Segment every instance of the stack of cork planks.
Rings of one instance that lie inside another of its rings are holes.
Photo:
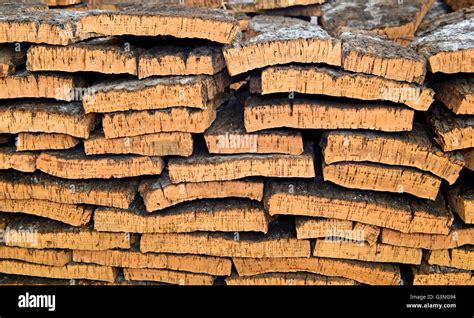
[[[474,168],[473,98],[471,78],[474,49],[474,21],[470,8],[453,12],[440,1],[422,0],[403,2],[337,0],[327,1],[220,1],[42,0],[0,5],[0,167],[0,230],[4,235],[0,247],[0,284],[55,284],[304,285],[463,285],[472,284],[474,232],[474,185],[471,181]]]

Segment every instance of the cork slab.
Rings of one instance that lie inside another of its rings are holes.
[[[414,111],[406,107],[378,102],[373,103],[357,101],[351,103],[331,100],[296,98],[293,102],[288,99],[280,98],[273,98],[253,96],[247,99],[244,109],[244,124],[247,132],[253,132],[266,129],[283,127],[303,129],[365,129],[391,132],[412,130]]]
[[[354,280],[337,277],[332,277],[308,273],[267,273],[263,274],[241,277],[234,275],[226,278],[226,284],[231,286],[235,285],[239,286],[242,285],[246,286],[250,285],[263,286],[303,286],[307,285],[312,286],[344,286],[359,285]]]
[[[47,150],[60,150],[73,148],[79,144],[80,139],[69,135],[56,133],[19,133],[16,138],[16,151],[24,151]]]
[[[465,246],[467,247],[453,248],[454,249],[436,250],[428,251],[426,258],[427,263],[431,265],[443,266],[466,270],[474,270],[474,250],[472,246]]]
[[[441,81],[433,84],[433,88],[436,93],[436,98],[440,100],[444,105],[450,109],[457,115],[474,115],[474,78],[469,76],[465,77],[460,77],[446,81]]]
[[[35,152],[16,152],[15,146],[2,146],[0,149],[0,170],[8,169],[12,169],[24,172],[34,172],[36,169],[36,161],[39,154]]]
[[[234,43],[224,49],[223,52],[229,73],[232,76],[267,66],[273,65],[293,63],[323,63],[337,66],[341,66],[341,41],[332,37],[319,26],[299,19],[271,16],[257,16],[249,20],[248,24],[247,33],[253,36],[245,38],[237,38]]]

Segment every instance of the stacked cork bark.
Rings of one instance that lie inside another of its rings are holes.
[[[78,284],[285,285],[386,285],[413,284],[456,285],[473,284],[474,256],[474,183],[470,182],[474,168],[474,87],[470,73],[474,72],[474,15],[470,9],[449,12],[457,6],[429,0],[397,1],[271,1],[237,2],[201,1],[134,4],[130,1],[48,1],[47,6],[71,6],[52,9],[30,2],[0,6],[0,228],[4,237],[0,246],[0,284]]]

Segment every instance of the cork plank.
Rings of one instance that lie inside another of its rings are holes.
[[[342,56],[342,68],[347,71],[376,75],[389,79],[399,81],[411,82],[423,84],[426,73],[426,67],[424,58],[417,54],[417,52],[411,48],[403,46],[382,36],[364,31],[353,31],[351,32],[342,32],[339,37],[343,43]]]
[[[474,250],[472,246],[467,246],[458,248],[441,250],[436,250],[428,251],[426,256],[426,260],[428,264],[433,265],[443,266],[466,270],[474,270]]]
[[[392,263],[413,264],[420,264],[422,259],[422,249],[394,246],[378,243],[370,246],[368,243],[362,243],[350,241],[344,241],[317,239],[313,248],[313,256],[318,257],[322,257],[342,259],[352,259],[370,262]]]
[[[36,165],[39,170],[53,176],[68,179],[100,179],[123,178],[134,177],[144,175],[159,175],[165,167],[165,163],[162,157],[150,157],[134,155],[98,156],[87,156],[82,149],[75,149],[64,151],[54,151],[42,152],[37,158]]]
[[[49,71],[72,72],[96,72],[108,74],[127,74],[138,75],[137,62],[138,54],[139,50],[132,46],[126,46],[115,38],[100,38],[84,42],[77,43],[66,46],[40,45],[33,45],[28,49],[26,66],[29,71]]]
[[[168,162],[168,172],[172,183],[216,181],[233,180],[253,176],[275,177],[286,178],[292,177],[307,178],[315,177],[313,145],[310,143],[306,143],[304,149],[304,153],[300,155],[271,154],[248,154],[226,155],[210,155],[206,153],[197,153],[188,158],[171,158]]]
[[[474,244],[474,227],[454,227],[450,233],[446,235],[436,234],[412,233],[408,234],[389,229],[382,229],[380,236],[381,243],[398,246],[427,249],[432,250],[456,248],[465,245]]]
[[[446,180],[451,184],[456,181],[464,165],[462,157],[452,154],[443,152],[437,144],[432,139],[426,127],[420,124],[415,124],[412,131],[403,133],[390,133],[355,131],[346,131],[338,130],[324,133],[321,142],[325,164],[330,164],[343,161],[353,161],[360,162],[365,161],[379,163],[388,165],[412,167],[425,171],[430,172],[437,176]]]
[[[265,187],[264,202],[266,210],[271,216],[278,215],[292,215],[312,217],[319,217],[342,220],[347,220],[392,229],[406,233],[423,233],[448,234],[454,217],[447,209],[443,197],[439,196],[436,201],[415,199],[404,196],[385,193],[353,190],[326,183],[316,179],[309,181],[269,181]]]
[[[430,32],[427,32],[416,39],[412,44],[415,49],[426,58],[428,66],[428,70],[433,73],[441,72],[450,74],[457,73],[468,73],[474,71],[474,64],[472,60],[474,56],[474,36],[473,17],[440,26]]]
[[[474,171],[474,150],[473,148],[469,148],[469,149],[462,150],[461,153],[464,159],[466,168],[472,171]]]
[[[219,100],[214,102],[211,106],[203,110],[186,107],[174,107],[160,110],[136,111],[121,112],[104,114],[102,118],[102,125],[106,139],[125,137],[129,137],[164,132],[172,132],[203,133],[212,124],[216,117],[216,109],[224,100]]]
[[[250,180],[246,179],[238,180],[219,181],[197,182],[186,182],[174,184],[170,181],[168,173],[164,172],[160,177],[152,177],[144,179],[140,182],[138,190],[144,202],[147,212],[151,212],[167,208],[183,202],[201,199],[238,198],[245,198],[258,201],[262,201],[264,185],[263,180]]]
[[[138,60],[138,76],[140,80],[151,76],[194,75],[202,74],[213,75],[219,73],[226,67],[221,48],[214,46],[184,47],[165,46],[158,46],[147,50],[140,54]]]
[[[223,51],[229,73],[232,76],[247,72],[256,69],[272,65],[295,63],[321,63],[338,66],[341,66],[341,41],[332,37],[323,29],[319,26],[299,19],[273,16],[258,15],[250,19],[247,31],[251,36],[237,38],[235,42],[228,46]]]
[[[90,87],[85,93],[83,97],[83,106],[86,113],[106,113],[118,111],[163,109],[178,106],[205,109],[215,107],[218,101],[217,99],[223,92],[229,82],[227,75],[222,72],[215,75],[178,76],[168,77],[154,77],[141,80],[135,79],[112,79],[104,80]]]
[[[46,249],[30,249],[18,247],[13,247],[0,245],[0,259],[3,260],[7,259],[10,260],[17,260],[32,263],[53,266],[64,266],[68,264],[72,259],[72,252],[64,250]]]
[[[268,10],[282,8],[289,8],[295,6],[304,6],[318,4],[325,2],[325,0],[252,0],[248,1],[230,1],[225,7],[233,11],[242,12],[246,12],[250,13],[259,11],[264,10]]]
[[[158,5],[154,6],[137,6],[131,7],[127,10],[115,11],[93,11],[81,17],[79,27],[80,33],[93,33],[105,35],[165,36],[171,36],[179,38],[193,38],[204,39],[220,43],[227,44],[231,42],[238,32],[238,23],[231,15],[224,11],[204,8],[177,6],[171,6]]]
[[[23,70],[6,77],[0,77],[0,99],[27,98],[47,98],[66,101],[80,100],[81,92],[85,90],[85,81],[76,76],[65,74],[39,73],[33,73]]]
[[[310,66],[272,66],[263,70],[260,78],[262,94],[295,92],[307,94],[318,94],[339,97],[345,97],[366,100],[384,100],[403,104],[415,110],[422,111],[426,111],[430,106],[433,101],[434,92],[429,88],[411,83],[400,82],[376,76],[358,73],[351,73],[326,67]]]
[[[81,205],[58,203],[44,200],[30,199],[0,199],[0,211],[12,213],[22,213],[34,215],[62,222],[74,226],[82,226],[87,224],[91,219],[94,209],[95,208]]]
[[[80,143],[80,139],[69,135],[57,133],[19,133],[17,136],[15,146],[16,144],[16,151],[26,151],[49,150],[61,150],[68,149],[72,148],[76,146]]]
[[[150,252],[184,254],[198,254],[223,257],[251,257],[255,258],[276,257],[310,257],[310,240],[299,240],[295,238],[294,229],[294,225],[290,223],[284,223],[275,221],[271,223],[267,234],[257,233],[185,233],[153,234],[143,234],[140,243],[140,251],[144,253]]]
[[[231,98],[227,103],[218,109],[216,119],[209,129],[204,133],[205,140],[209,153],[214,154],[262,153],[276,153],[298,155],[303,154],[303,139],[300,132],[285,130],[278,130],[262,131],[255,133],[247,133],[244,124],[243,105],[235,98]]]
[[[128,268],[124,268],[124,276],[126,280],[139,281],[154,281],[178,285],[196,285],[200,286],[205,285],[213,285],[214,277],[209,275],[183,272],[169,270],[159,269],[144,269]]]
[[[416,267],[412,267],[413,277],[413,285],[427,285],[431,286],[436,285],[445,286],[474,285],[474,278],[471,271],[462,270],[441,266],[433,265],[429,265],[424,263],[420,266]]]
[[[474,148],[474,116],[455,116],[453,113],[442,106],[437,105],[431,109],[428,116],[434,133],[436,142],[440,145],[445,152],[462,149],[470,148]]]
[[[333,34],[337,34],[341,29],[358,30],[367,30],[374,33],[383,35],[390,39],[409,38],[413,36],[423,18],[433,3],[433,0],[417,0],[401,2],[393,1],[388,2],[383,0],[368,1],[362,0],[349,1],[345,0],[337,0],[328,2],[322,5],[322,16],[321,23],[324,28]]]
[[[247,132],[253,132],[265,129],[285,127],[303,129],[365,129],[391,132],[402,131],[408,131],[412,129],[414,114],[413,110],[403,106],[386,104],[378,102],[371,103],[367,102],[347,102],[318,99],[297,98],[291,103],[289,99],[252,96],[246,100],[244,111],[244,124]]]
[[[6,199],[27,200],[31,199],[44,200],[60,203],[73,204],[83,204],[100,205],[121,208],[127,208],[133,200],[137,192],[138,181],[126,180],[70,180],[53,177],[43,173],[38,172],[26,174],[13,171],[0,174],[0,199]]]
[[[186,203],[163,210],[159,213],[151,214],[146,213],[142,200],[135,201],[127,210],[104,207],[98,207],[94,213],[94,228],[98,231],[144,233],[185,233],[202,231],[215,232],[258,232],[267,233],[269,220],[261,204],[248,200],[226,199],[222,200],[205,200]]]
[[[330,181],[344,187],[367,190],[394,192],[395,193],[408,193],[418,197],[434,200],[436,199],[442,180],[430,173],[426,173],[412,168],[385,165],[372,163],[346,162],[341,162],[328,165],[323,164],[323,175],[325,181]]]
[[[193,255],[163,254],[151,253],[142,253],[137,251],[119,250],[87,251],[89,250],[73,250],[73,261],[83,263],[92,263],[105,266],[132,268],[143,268],[166,269],[178,271],[207,274],[215,276],[230,276],[233,262],[229,259],[209,256]]]
[[[0,133],[9,133],[14,134],[24,132],[58,133],[80,138],[87,138],[95,126],[95,114],[85,114],[80,103],[76,102],[69,103],[63,102],[30,101],[32,102],[14,102],[6,103],[0,106]]]
[[[449,204],[451,209],[456,212],[458,216],[462,219],[464,223],[469,224],[474,224],[474,190],[469,186],[458,185],[458,186],[451,188],[448,193],[448,198]]]
[[[34,172],[36,169],[36,161],[39,154],[35,152],[16,152],[15,146],[2,146],[0,149],[0,170],[7,169],[12,169],[24,172]]]
[[[101,129],[92,133],[87,140],[84,140],[84,150],[87,155],[118,154],[136,154],[146,156],[169,156],[174,155],[187,157],[191,155],[193,151],[193,139],[191,133],[172,132],[156,133],[130,137],[124,137],[107,139]]]
[[[9,223],[5,233],[5,244],[9,246],[40,249],[70,249],[93,250],[104,250],[118,248],[129,249],[131,246],[131,235],[126,233],[116,233],[98,232],[87,227],[83,228],[79,228],[63,224],[55,221],[34,219],[30,217],[16,218]]]
[[[308,273],[266,273],[264,274],[241,277],[237,275],[233,275],[225,279],[227,285],[234,286],[234,285],[241,286],[239,285],[250,286],[248,285],[265,286],[324,286],[331,285],[338,286],[345,286],[358,285],[354,280],[337,277],[332,277]]]
[[[68,45],[94,36],[94,34],[82,32],[79,27],[80,19],[88,14],[86,13],[73,10],[60,9],[54,10],[37,10],[24,7],[13,6],[11,7],[6,7],[0,20],[0,43],[17,43],[22,42],[39,43],[43,43],[55,45]]]
[[[276,273],[281,272],[286,273],[305,272],[334,277],[341,277],[353,280],[364,284],[377,285],[397,285],[400,281],[400,268],[391,264],[369,263],[352,260],[344,260],[311,257],[307,258],[233,258],[233,262],[240,277],[269,273]]]
[[[380,232],[380,228],[376,226],[346,220],[334,219],[317,218],[301,217],[297,217],[295,222],[297,237],[299,239],[307,239],[316,238],[337,241],[343,241],[348,240],[360,242],[366,242],[370,245],[376,244]]]
[[[468,76],[466,77],[460,77],[449,80],[437,82],[432,85],[436,93],[436,98],[440,100],[444,105],[450,109],[457,115],[474,115],[474,78]]]
[[[19,275],[50,278],[65,279],[82,279],[102,281],[113,283],[117,276],[115,268],[102,266],[86,264],[70,264],[63,266],[50,266],[11,260],[0,260],[0,272],[2,273]]]

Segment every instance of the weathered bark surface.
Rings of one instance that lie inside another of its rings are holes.
[[[361,283],[373,285],[397,285],[400,281],[400,268],[391,264],[386,264],[368,263],[350,260],[342,260],[311,257],[307,258],[233,258],[233,262],[238,272],[239,276],[249,276],[267,273],[282,273],[307,272],[321,275],[341,277],[354,280]]]
[[[102,266],[86,264],[71,264],[63,266],[51,266],[35,264],[11,260],[0,260],[0,272],[2,273],[19,275],[41,277],[65,279],[83,279],[103,281],[113,283],[117,276],[117,272],[114,268]]]
[[[448,198],[451,209],[457,213],[464,223],[470,224],[474,224],[474,190],[470,187],[464,187],[460,185],[449,190]]]
[[[245,38],[237,38],[233,44],[225,48],[223,52],[229,73],[232,76],[263,67],[273,65],[294,63],[323,63],[337,66],[341,66],[341,41],[332,37],[325,31],[320,26],[298,19],[270,16],[257,16],[249,20],[247,34],[252,35]]]
[[[271,154],[249,154],[227,155],[210,155],[203,152],[197,153],[188,158],[171,158],[168,162],[168,169],[171,183],[216,181],[233,180],[253,176],[275,177],[286,178],[292,177],[307,178],[311,178],[315,176],[314,165],[314,159],[313,144],[307,143],[303,154],[299,155]]]
[[[416,0],[403,2],[378,0],[374,1],[358,0],[335,0],[322,5],[322,17],[321,22],[324,28],[333,34],[336,34],[342,29],[368,30],[375,33],[383,35],[391,39],[408,38],[412,37],[434,0]]]
[[[466,247],[458,248],[442,250],[438,250],[428,251],[426,259],[427,263],[431,265],[435,265],[444,266],[466,270],[474,270],[474,250],[472,246],[468,246]]]
[[[13,7],[3,7],[4,11],[0,19],[0,43],[28,42],[33,43],[43,43],[57,45],[68,45],[91,37],[96,35],[90,33],[82,32],[79,27],[80,19],[88,13],[71,10],[57,9],[59,10],[38,10],[11,6]]]
[[[139,186],[139,192],[143,200],[146,207],[146,211],[151,212],[163,209],[180,203],[199,199],[228,198],[247,198],[252,200],[261,201],[263,196],[264,184],[262,180],[240,180],[220,181],[198,182],[186,182],[174,184],[170,181],[168,173],[166,172],[159,177],[146,179],[142,180]]]
[[[150,111],[138,111],[120,112],[104,114],[102,120],[102,124],[105,136],[108,140],[110,138],[129,137],[164,132],[176,132],[203,133],[214,122],[216,115],[216,109],[224,100],[220,100],[215,102],[209,107],[203,110],[199,110],[187,107],[174,107],[166,109]]]
[[[213,75],[218,73],[226,67],[221,48],[210,46],[188,47],[158,46],[145,51],[138,57],[138,76],[140,79],[152,76],[183,75],[195,75],[202,74]]]
[[[446,3],[455,11],[474,6],[474,1],[472,0],[445,0]]]
[[[430,14],[430,11],[426,16],[426,20],[420,26],[417,31],[417,37],[421,37],[435,30],[440,29],[448,25],[458,23],[464,20],[468,20],[474,17],[474,9],[470,8],[467,8],[456,12],[452,12],[450,8],[446,5],[444,0],[438,0],[432,7],[429,11],[433,10],[434,12]]]
[[[380,236],[381,242],[389,245],[402,246],[416,248],[420,248],[432,250],[443,249],[449,249],[459,247],[465,245],[474,244],[474,227],[454,227],[450,233],[446,235],[435,234],[413,233],[408,234],[388,229],[382,229]]]
[[[95,127],[95,114],[85,114],[80,103],[50,102],[36,101],[34,102],[13,102],[4,104],[0,109],[0,133],[6,133],[37,132],[66,134],[72,136],[80,138],[88,138],[89,134]]]
[[[365,243],[361,243],[349,241],[342,241],[318,239],[315,243],[313,249],[313,256],[318,257],[322,257],[342,259],[351,259],[370,262],[395,263],[414,264],[420,264],[422,259],[422,249],[393,246],[379,243],[372,245]]]
[[[107,139],[102,131],[96,131],[86,140],[84,140],[84,148],[86,155],[117,154],[136,154],[146,156],[168,156],[175,155],[187,157],[191,155],[193,151],[193,139],[191,133],[172,132],[155,133],[137,136]]]
[[[273,286],[277,285],[284,286],[298,286],[302,285],[317,286],[335,285],[335,286],[358,285],[354,280],[337,277],[332,277],[308,273],[267,273],[263,274],[242,277],[235,275],[230,276],[225,279],[227,285],[242,285],[246,286],[250,285],[265,286]]]
[[[64,266],[69,263],[72,259],[72,255],[71,251],[50,249],[30,249],[18,247],[2,246],[0,244],[0,259],[2,260],[6,259],[23,261],[25,262],[39,264],[53,266]]]
[[[447,209],[443,198],[440,195],[436,201],[412,199],[404,196],[365,191],[351,190],[333,185],[329,183],[323,183],[319,180],[283,182],[269,181],[265,188],[264,202],[267,212],[271,215],[297,215],[302,216],[332,218],[342,220],[348,220],[381,227],[392,229],[406,233],[423,233],[448,234],[454,217]]]
[[[451,184],[456,181],[464,165],[463,158],[457,155],[443,152],[437,144],[432,139],[427,129],[423,125],[415,124],[413,130],[409,132],[396,134],[392,133],[379,133],[359,131],[333,131],[324,133],[321,142],[325,163],[330,164],[343,161],[351,161],[362,162],[366,161],[397,166],[404,166],[417,168],[421,170],[430,172],[437,176],[446,180]]]
[[[304,129],[361,129],[378,130],[391,132],[412,130],[414,111],[402,106],[379,103],[358,102],[354,103],[336,101],[303,99],[297,98],[291,105],[290,100],[281,98],[264,98],[255,96],[247,99],[244,109],[244,123],[247,133],[265,129],[286,127]]]
[[[44,200],[30,199],[0,199],[0,209],[2,212],[17,213],[25,213],[55,220],[74,226],[82,226],[90,222],[94,208],[86,206],[53,202]]]
[[[447,107],[453,111],[456,115],[474,115],[474,77],[467,76],[435,83],[432,86],[436,93],[436,97]]]
[[[433,73],[439,72],[448,73],[474,72],[474,63],[471,61],[474,57],[474,28],[473,24],[474,18],[472,18],[443,25],[433,30],[422,35],[413,42],[413,47],[417,49],[420,54],[424,55],[427,60],[429,69]]]
[[[441,266],[431,265],[425,264],[427,263],[422,263],[422,266],[412,267],[413,277],[413,285],[440,285],[444,286],[451,285],[455,286],[460,285],[474,285],[474,278],[471,271],[460,270],[458,269]]]
[[[395,193],[409,193],[418,197],[432,200],[436,199],[442,180],[434,176],[430,173],[426,173],[416,169],[403,167],[361,162],[341,162],[328,165],[323,163],[323,176],[325,181],[330,181],[344,187],[367,190],[394,192]]]
[[[166,254],[142,253],[135,251],[113,250],[96,251],[82,250],[75,250],[73,253],[73,259],[75,262],[88,263],[92,263],[106,266],[132,268],[144,268],[167,269],[172,270],[207,274],[217,276],[230,276],[233,262],[229,259],[209,256],[189,255]]]
[[[262,131],[255,133],[247,133],[244,124],[243,105],[236,99],[232,99],[218,109],[216,119],[209,129],[207,129],[204,135],[208,151],[212,154],[227,154],[250,153],[276,153],[298,155],[303,154],[303,139],[300,132],[284,130],[276,130]]]
[[[45,73],[32,73],[25,71],[21,71],[6,77],[0,77],[0,99],[25,98],[49,98],[58,100],[71,101],[79,99],[81,91],[85,89],[85,82],[80,78],[72,75]]]
[[[208,200],[186,203],[165,209],[159,213],[152,214],[146,213],[142,200],[136,200],[128,210],[100,207],[94,211],[94,227],[97,231],[116,232],[149,233],[184,233],[204,231],[213,232],[259,232],[266,233],[268,229],[269,218],[260,203],[248,200],[225,199],[217,201]]]
[[[236,233],[232,234],[216,233],[150,234],[143,234],[140,243],[140,249],[142,253],[152,252],[182,254],[199,254],[224,257],[249,257],[258,258],[273,257],[277,258],[282,257],[310,257],[310,240],[297,240],[293,234],[292,224],[283,224],[276,222],[271,223],[268,234],[254,233]]]
[[[455,116],[453,113],[442,106],[437,105],[432,108],[429,114],[429,119],[431,123],[432,129],[436,136],[435,139],[445,152],[450,151],[469,148],[474,148],[474,116]]]
[[[318,218],[298,217],[295,222],[296,224],[297,239],[305,239],[318,238],[338,241],[339,240],[347,240],[361,242],[366,242],[370,245],[376,244],[380,232],[380,228],[376,226],[346,220],[334,219]]]
[[[106,113],[118,111],[163,109],[178,106],[204,109],[215,108],[219,102],[219,98],[227,87],[229,82],[228,76],[224,72],[214,75],[177,76],[169,77],[155,77],[142,80],[134,79],[113,79],[105,80],[93,86],[89,87],[83,98],[83,105],[86,113],[96,112],[97,113]]]
[[[125,178],[146,175],[159,175],[165,167],[165,162],[162,157],[150,157],[134,155],[98,156],[87,156],[82,149],[76,149],[65,151],[54,151],[42,152],[37,159],[36,164],[38,170],[54,176],[69,179],[98,179]]]
[[[430,106],[433,101],[434,92],[429,88],[411,83],[399,82],[372,75],[346,72],[339,70],[326,67],[308,66],[274,66],[265,69],[257,81],[260,81],[262,94],[294,92],[308,94],[318,94],[339,97],[345,97],[366,100],[384,100],[404,104],[415,110],[426,111]]]
[[[347,71],[377,75],[385,78],[399,81],[414,82],[419,84],[423,84],[426,72],[426,67],[424,58],[419,55],[411,48],[405,47],[384,37],[368,32],[360,31],[342,32],[340,38],[343,44],[342,68]]]
[[[26,61],[26,51],[24,50],[16,51],[15,48],[8,46],[4,46],[0,45],[0,78],[8,76],[14,74],[17,67],[22,64]]]
[[[116,180],[70,180],[57,178],[38,172],[31,174],[25,174],[17,172],[6,172],[0,174],[0,198],[5,199],[30,200],[28,199],[46,200],[59,203],[74,204],[85,204],[100,205],[121,208],[128,208],[137,193],[138,182],[129,180],[120,181]]]
[[[205,285],[213,285],[214,277],[209,275],[175,271],[169,270],[159,269],[137,268],[124,268],[124,276],[126,280],[139,281],[154,281],[178,285],[196,285],[200,286]]]
[[[65,46],[39,45],[33,45],[28,49],[27,60],[27,69],[30,71],[47,71],[78,72],[85,71],[109,74],[120,74],[124,73],[134,75],[138,75],[137,65],[137,61],[139,50],[133,47],[127,47],[122,43],[115,39],[111,38],[101,38]]]
[[[176,6],[162,6],[158,5],[153,7],[147,6],[136,6],[120,11],[93,11],[82,17],[81,16],[79,27],[81,33],[93,33],[105,35],[165,36],[171,36],[179,38],[199,38],[221,43],[231,43],[238,31],[238,22],[229,14],[224,11],[204,8]]]
[[[39,154],[36,152],[16,152],[15,146],[2,146],[0,149],[0,170],[8,169],[12,169],[24,172],[34,172],[36,169],[36,161]]]
[[[115,248],[129,249],[131,246],[131,235],[124,233],[110,233],[98,232],[88,228],[78,228],[48,220],[40,220],[26,217],[24,218],[16,218],[9,223],[5,233],[5,245],[11,246],[40,249],[69,249],[92,250],[105,250]]]

